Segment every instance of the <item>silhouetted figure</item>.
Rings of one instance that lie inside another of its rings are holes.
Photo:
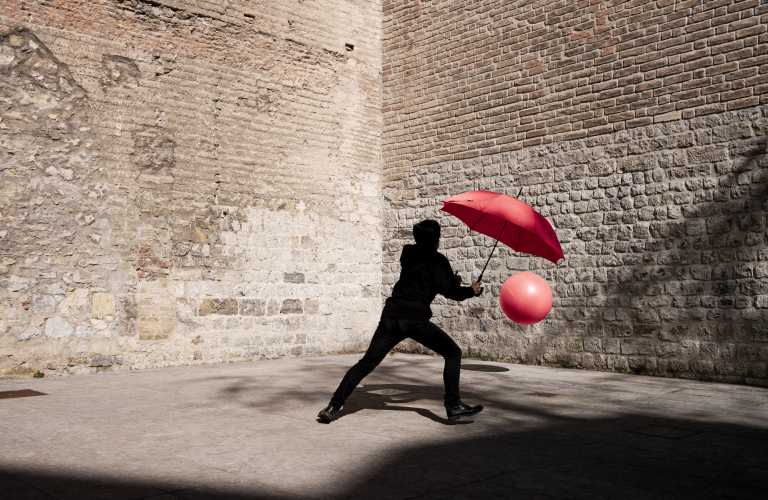
[[[437,251],[440,235],[440,224],[433,220],[424,220],[414,226],[413,231],[416,245],[404,245],[401,257],[401,273],[390,297],[386,300],[379,323],[367,352],[361,360],[348,370],[327,407],[317,415],[326,422],[331,422],[334,414],[342,408],[346,400],[361,381],[376,368],[390,350],[406,338],[411,338],[444,357],[445,363],[443,376],[445,387],[444,402],[449,420],[478,414],[484,407],[464,405],[461,401],[459,391],[461,349],[444,331],[429,321],[432,316],[430,305],[438,293],[452,300],[461,301],[479,295],[481,291],[481,283],[477,282],[468,287],[461,286],[461,279],[458,272],[454,274],[447,258]]]

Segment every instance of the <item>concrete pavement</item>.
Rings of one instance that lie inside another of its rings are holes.
[[[768,389],[703,382],[464,360],[462,374],[462,399],[469,404],[483,404],[486,408],[478,417],[447,422],[442,404],[442,358],[399,354],[390,357],[358,388],[334,422],[321,425],[315,417],[357,355],[267,361],[0,382],[0,391],[31,389],[47,395],[0,400],[0,499],[209,499],[216,498],[443,499],[502,498],[545,499],[765,498],[768,470]]]

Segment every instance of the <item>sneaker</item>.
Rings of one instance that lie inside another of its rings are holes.
[[[469,406],[464,404],[460,402],[456,406],[446,408],[447,414],[449,420],[456,420],[462,417],[466,417],[475,415],[481,412],[485,408],[481,405],[475,406]]]
[[[333,415],[341,409],[332,404],[329,404],[327,407],[319,412],[318,417],[319,418],[326,422],[330,422],[333,418]]]

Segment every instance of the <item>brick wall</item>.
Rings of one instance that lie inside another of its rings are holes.
[[[498,249],[485,276],[486,296],[459,304],[437,301],[435,321],[452,333],[469,355],[483,358],[765,385],[768,356],[768,234],[766,230],[768,163],[768,110],[766,96],[768,2],[650,2],[391,2],[384,2],[383,96],[384,220],[384,293],[388,293],[399,272],[398,253],[414,222],[426,217],[438,218],[445,229],[442,249],[467,281],[478,276],[493,243],[490,238],[468,232],[458,221],[439,211],[442,198],[481,188],[520,197],[552,221],[567,257],[556,266],[540,259]],[[497,304],[500,286],[508,276],[523,270],[537,272],[551,285],[555,299],[551,314],[538,325],[523,327],[506,320]]]
[[[435,320],[453,333],[470,355],[503,360],[764,384],[768,359],[766,261],[766,54],[768,1],[556,2],[420,2],[196,0],[9,0],[0,5],[0,318],[0,377],[28,376],[38,370],[54,374],[358,351],[363,348],[398,271],[397,255],[415,220],[436,216],[445,226],[443,249],[467,279],[476,276],[493,243],[438,212],[440,199],[471,189],[487,189],[519,196],[552,220],[568,258],[556,266],[502,248],[486,273],[487,295],[459,306],[438,300]],[[549,318],[525,328],[503,319],[496,300],[505,277],[521,270],[537,271],[551,283],[556,301]]]
[[[764,67],[768,62],[768,2],[758,0],[682,1],[621,0],[572,2],[564,0],[514,1],[418,1],[384,1],[384,145],[389,176],[403,168],[495,154],[534,145],[575,139],[667,121],[753,107],[767,102],[768,82]]]
[[[0,376],[26,376],[38,370],[65,373],[359,351],[378,313],[381,277],[380,208],[380,30],[381,11],[378,2],[346,1],[159,0],[9,1],[0,4],[0,162],[0,236],[2,244],[0,275]]]

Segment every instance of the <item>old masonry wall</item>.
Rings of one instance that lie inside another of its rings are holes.
[[[471,189],[489,189],[520,197],[550,218],[568,257],[557,265],[501,249],[486,275],[487,295],[460,305],[438,300],[435,317],[473,357],[765,385],[768,359],[768,247],[766,238],[768,110],[768,0],[683,0],[387,1],[341,0],[7,0],[0,7],[0,378],[72,373],[360,351],[399,272],[397,256],[416,220],[435,216],[444,226],[443,250],[468,279],[476,276],[493,243],[439,212],[440,199]],[[509,275],[522,270],[537,272],[551,284],[556,301],[550,315],[540,324],[523,328],[504,319],[496,303],[500,286]]]
[[[293,1],[201,0],[6,0],[0,8],[0,378],[137,368],[360,351],[379,312],[381,283],[380,134],[381,7],[379,1],[345,0]]]
[[[649,0],[421,1],[389,0],[384,2],[383,96],[384,222],[384,293],[389,292],[399,273],[398,253],[415,221],[428,217],[439,219],[444,229],[442,249],[467,281],[478,276],[494,241],[470,232],[457,220],[439,211],[441,200],[468,190],[484,189],[517,196],[551,220],[567,258],[556,265],[537,257],[516,254],[501,245],[485,275],[486,295],[460,304],[442,300],[434,309],[435,320],[454,336],[470,357],[765,385],[768,359],[768,59],[768,2],[764,0]],[[506,319],[497,304],[501,285],[511,274],[531,270],[546,279],[555,295],[553,309],[542,323],[523,327]],[[403,350],[421,351],[418,345],[405,344]]]

